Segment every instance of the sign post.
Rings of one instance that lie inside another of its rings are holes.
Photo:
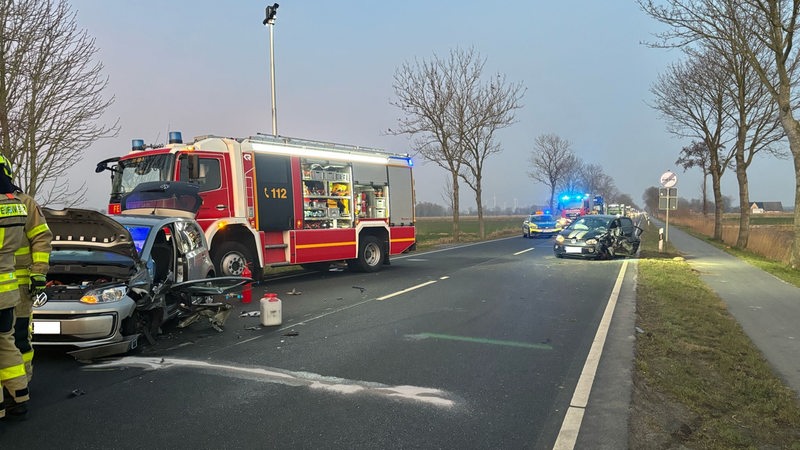
[[[660,183],[663,187],[659,189],[659,210],[665,210],[666,212],[664,242],[669,242],[669,210],[677,210],[677,188],[673,187],[677,185],[677,177],[672,171],[668,171],[660,176]],[[658,242],[660,251],[663,247],[661,240]]]

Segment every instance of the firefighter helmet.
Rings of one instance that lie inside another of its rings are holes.
[[[0,154],[0,166],[2,166],[4,172],[7,177],[12,178],[12,169],[11,162],[5,156],[5,155]]]

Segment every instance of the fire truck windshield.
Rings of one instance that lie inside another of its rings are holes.
[[[121,195],[129,192],[140,183],[151,181],[165,181],[172,180],[174,155],[170,154],[161,154],[159,155],[146,156],[123,159],[118,162],[118,169],[113,179],[112,186],[112,196],[117,195]]]

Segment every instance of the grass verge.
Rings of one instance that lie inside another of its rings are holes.
[[[705,286],[699,277],[668,243],[662,254],[657,249],[657,229],[653,227],[644,232],[641,257],[638,264],[637,303],[637,328],[634,386],[630,440],[631,448],[800,448],[800,407],[794,392],[781,382],[715,293]]]

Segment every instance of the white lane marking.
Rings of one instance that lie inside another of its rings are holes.
[[[272,368],[252,367],[244,367],[185,359],[152,357],[137,357],[129,356],[116,360],[90,365],[86,369],[99,369],[135,367],[141,367],[147,370],[166,370],[174,368],[189,368],[223,373],[225,375],[253,379],[260,381],[298,387],[305,387],[333,392],[345,395],[352,394],[369,394],[403,400],[420,402],[439,407],[452,408],[457,404],[451,393],[438,389],[404,385],[391,386],[380,383],[331,377],[307,372],[295,372]]]
[[[354,304],[335,309],[301,321],[296,323],[288,324],[276,330],[279,332],[290,330],[298,326],[302,326],[308,323],[325,317],[334,314],[377,300],[381,301],[437,282],[435,279],[415,286],[380,297],[367,299]],[[239,341],[228,347],[222,347],[208,352],[210,354],[229,349],[230,348],[265,337],[262,335],[243,341]],[[442,276],[439,280],[444,280],[449,278],[449,276]]]
[[[483,244],[492,243],[499,241],[511,239],[518,239],[518,236],[512,236],[510,237],[502,238],[485,241],[466,244],[458,244],[451,247],[444,248],[435,250],[425,251],[420,253],[416,253],[403,255],[393,256],[393,260],[400,259],[416,258],[417,257],[426,255],[436,253],[460,249]]]
[[[415,290],[423,287],[437,282],[436,280],[432,280],[427,282],[417,285],[380,297],[376,298],[376,300],[380,301],[384,300]]]
[[[534,248],[530,248],[528,249],[527,249],[517,252],[513,254],[515,256],[534,250]]]
[[[626,259],[623,263],[601,320],[571,401],[558,436],[553,448],[555,450],[570,450],[574,449],[580,429],[583,417],[596,372],[602,353],[613,313],[618,299],[628,262]]]

